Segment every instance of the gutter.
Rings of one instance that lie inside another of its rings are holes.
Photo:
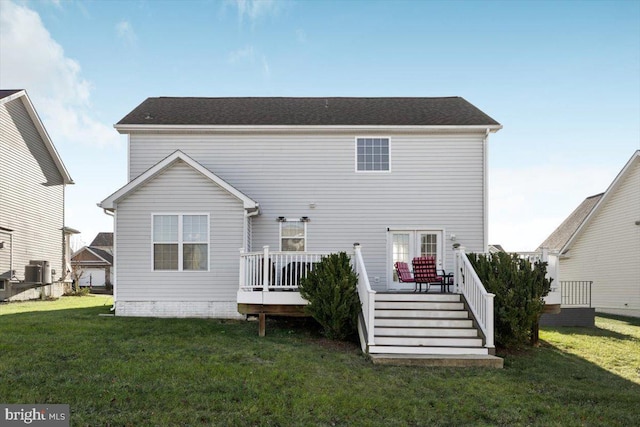
[[[200,125],[178,124],[161,125],[145,124],[117,124],[113,126],[120,134],[127,134],[138,131],[155,132],[182,132],[186,131],[213,132],[308,132],[365,132],[369,131],[424,132],[434,133],[441,132],[479,132],[487,130],[493,133],[503,128],[501,124],[489,125],[372,125]]]

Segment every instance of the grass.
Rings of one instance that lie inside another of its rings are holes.
[[[630,426],[639,424],[640,384],[634,366],[622,370],[619,365],[637,365],[639,325],[624,319],[598,318],[598,329],[545,329],[540,333],[546,343],[527,352],[506,355],[504,370],[377,366],[370,363],[354,344],[334,343],[321,338],[308,323],[269,320],[266,338],[257,338],[257,323],[202,319],[155,319],[104,317],[111,301],[103,297],[66,297],[58,301],[0,304],[0,403],[68,403],[72,410],[72,426],[289,426],[343,426],[505,425],[578,426],[585,425]],[[601,348],[610,348],[606,358],[592,354]]]

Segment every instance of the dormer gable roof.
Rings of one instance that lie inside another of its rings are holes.
[[[137,177],[98,204],[101,208],[111,211],[115,210],[117,203],[167,169],[177,162],[182,161],[195,170],[241,201],[245,210],[253,212],[259,210],[259,204],[241,192],[190,157],[181,151],[177,150]]]

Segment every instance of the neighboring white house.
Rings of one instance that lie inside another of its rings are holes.
[[[583,305],[589,305],[600,312],[640,317],[640,150],[635,152],[609,187],[604,193],[587,198],[540,247],[560,250],[560,275],[563,286],[563,304],[571,299],[579,299],[579,295],[569,295],[571,288],[586,295],[582,289],[588,285],[590,289],[590,301],[583,301]]]
[[[467,251],[486,252],[487,246],[487,138],[502,126],[461,97],[435,98],[181,98],[148,98],[114,126],[129,138],[129,183],[101,202],[101,207],[114,214],[115,292],[116,315],[149,316],[194,316],[239,318],[238,308],[263,307],[277,301],[283,305],[303,302],[297,292],[265,292],[274,289],[296,290],[298,270],[308,268],[323,254],[340,251],[352,252],[357,242],[364,262],[359,271],[372,291],[413,290],[413,284],[398,283],[393,264],[421,255],[435,255],[440,267],[452,272],[455,264],[453,244],[465,246]]]
[[[0,300],[16,300],[36,298],[42,296],[58,296],[62,294],[69,264],[69,235],[78,232],[64,226],[64,196],[65,186],[73,182],[25,90],[0,90]]]
[[[71,264],[74,269],[74,275],[79,276],[79,285],[82,287],[102,287],[111,288],[113,281],[113,233],[109,232],[99,232],[89,246],[84,246],[74,253],[71,258]]]

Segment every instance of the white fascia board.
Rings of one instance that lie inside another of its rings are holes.
[[[153,178],[159,173],[172,166],[177,160],[181,160],[206,177],[223,189],[238,199],[243,202],[244,209],[249,210],[258,210],[259,204],[244,194],[181,151],[177,150],[115,192],[100,203],[99,206],[104,209],[113,211],[118,201],[128,196],[127,195]]]
[[[570,238],[561,249],[559,252],[562,255],[569,251],[573,243],[604,205],[619,186],[624,179],[635,162],[640,162],[640,150],[637,150],[619,173],[600,199],[579,226]]]
[[[0,100],[0,105],[16,99],[21,98],[24,106],[43,141],[59,172],[63,178],[64,184],[75,184],[64,164],[44,126],[28,95],[25,90],[22,90]]]
[[[434,133],[443,132],[447,133],[464,132],[489,132],[494,133],[501,129],[503,125],[452,125],[442,126],[438,125],[420,126],[377,125],[259,125],[165,125],[115,124],[114,128],[121,134],[128,134],[134,132],[148,132],[152,133],[173,132],[216,132],[227,133],[258,132],[263,133],[267,132],[282,133],[311,132],[383,132]]]

